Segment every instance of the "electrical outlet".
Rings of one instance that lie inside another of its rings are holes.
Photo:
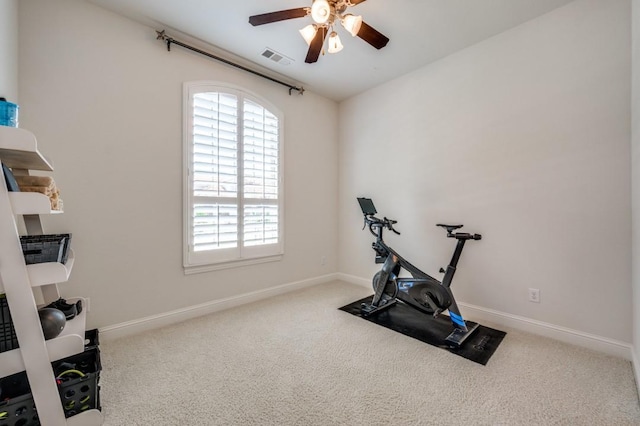
[[[321,259],[321,264],[322,266],[326,265],[326,256],[322,256]]]
[[[528,289],[529,295],[529,301],[532,302],[536,303],[540,303],[540,289],[530,288]]]

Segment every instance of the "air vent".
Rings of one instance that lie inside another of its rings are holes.
[[[282,65],[288,65],[292,63],[293,61],[294,60],[284,55],[269,48],[265,48],[264,52],[262,52],[262,56],[263,56],[273,61]]]

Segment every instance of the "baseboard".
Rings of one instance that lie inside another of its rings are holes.
[[[109,326],[99,328],[101,340],[106,341],[128,336],[148,331],[227,309],[265,299],[300,289],[332,281],[338,279],[337,274],[329,274],[323,276],[294,282],[223,299],[216,300],[164,313]]]
[[[461,302],[457,303],[461,308],[465,316],[474,321],[481,323],[484,321],[501,326],[509,327],[558,340],[571,344],[602,352],[610,355],[626,359],[632,361],[632,347],[629,343],[623,342],[544,322],[524,317],[506,313]]]
[[[638,358],[638,354],[636,350],[632,346],[632,365],[635,375],[635,380],[636,386],[638,393],[639,399],[640,401],[640,362]]]
[[[457,302],[463,313],[469,319],[480,323],[487,322],[493,327],[508,327],[547,337],[626,359],[634,362],[637,384],[639,376],[640,365],[635,357],[632,346],[628,343],[615,340],[539,321],[524,317],[506,313],[461,302]],[[336,278],[350,283],[371,288],[371,279],[366,279],[346,274],[339,273]]]
[[[365,287],[372,289],[372,278],[368,279],[366,279],[359,277],[347,274],[342,273],[338,273],[337,275],[337,279],[353,284],[359,285]]]

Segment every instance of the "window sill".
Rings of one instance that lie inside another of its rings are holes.
[[[184,265],[184,274],[187,275],[202,273],[220,270],[235,268],[278,261],[282,260],[283,255],[275,255],[271,256],[233,261],[214,264],[194,265]]]

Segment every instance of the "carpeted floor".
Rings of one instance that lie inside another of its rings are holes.
[[[627,361],[511,329],[486,367],[341,311],[339,307],[370,294],[369,289],[339,282],[334,282],[261,301],[136,336],[102,343],[102,364],[101,395],[105,426],[218,425],[618,425],[640,425],[640,409],[631,364]]]

